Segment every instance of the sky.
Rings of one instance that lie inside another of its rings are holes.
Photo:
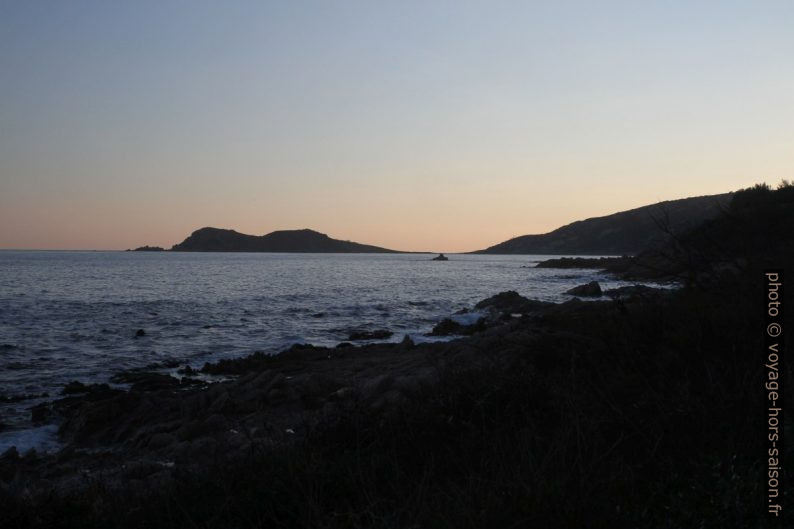
[[[200,227],[213,226],[258,235],[281,229],[312,228],[337,238],[398,249],[453,252],[481,249],[518,235],[547,232],[567,223],[670,199],[725,192],[794,176],[794,1],[481,1],[319,2],[87,1],[0,0],[0,249],[124,249],[148,244],[169,247]]]

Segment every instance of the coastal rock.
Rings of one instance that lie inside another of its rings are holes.
[[[132,391],[154,391],[164,389],[171,389],[180,385],[179,380],[169,375],[159,373],[144,371],[128,371],[116,375],[111,378],[112,381],[118,383],[126,383],[131,384]]]
[[[572,288],[565,292],[566,294],[585,297],[597,297],[602,295],[602,291],[600,285],[597,281],[591,281],[589,283]]]
[[[628,299],[639,298],[643,299],[656,298],[664,294],[669,292],[669,290],[665,289],[649,287],[644,285],[630,285],[604,291],[604,294],[613,299]]]
[[[552,305],[552,303],[529,299],[520,295],[514,291],[505,291],[488,298],[479,302],[475,306],[476,309],[487,309],[502,313],[516,313],[525,314],[531,312],[537,311]]]
[[[432,330],[429,334],[433,336],[446,336],[456,334],[461,334],[461,329],[463,326],[459,323],[448,318],[446,318],[434,326]]]
[[[465,335],[470,335],[483,330],[487,327],[485,318],[479,318],[476,323],[469,325],[462,324],[449,318],[445,318],[433,328],[429,335],[434,336]]]
[[[399,347],[400,350],[403,351],[409,350],[415,347],[415,344],[413,340],[409,334],[405,334],[402,341],[400,342]]]
[[[179,369],[176,373],[186,376],[194,376],[199,373],[198,372],[198,371],[194,369],[189,365],[185,365],[184,367]]]
[[[540,268],[573,269],[596,269],[603,270],[615,273],[620,273],[626,271],[634,262],[636,258],[629,256],[623,256],[621,257],[607,257],[589,258],[575,257],[577,258],[565,257],[545,260],[538,263],[535,267]]]
[[[272,359],[271,355],[268,355],[260,351],[256,352],[243,358],[222,359],[214,363],[205,363],[201,370],[202,373],[214,375],[226,375],[243,374],[251,371],[265,368]]]

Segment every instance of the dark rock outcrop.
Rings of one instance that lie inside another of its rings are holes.
[[[479,318],[474,324],[463,324],[448,318],[446,318],[436,325],[429,334],[431,336],[438,336],[461,335],[466,336],[471,335],[486,329],[488,325],[486,318]]]
[[[656,288],[643,285],[631,285],[605,290],[603,294],[613,299],[626,299],[641,298],[646,299],[657,298],[663,295],[669,294],[672,291],[668,289]]]
[[[505,291],[479,302],[475,306],[476,309],[487,309],[508,314],[515,313],[524,314],[536,311],[552,305],[552,303],[529,299],[524,297],[513,291]]]
[[[629,256],[623,256],[621,257],[605,257],[589,258],[575,257],[577,258],[565,257],[545,260],[538,263],[535,268],[579,269],[596,269],[616,273],[620,273],[629,269],[636,258]]]
[[[180,385],[180,381],[172,376],[161,373],[145,371],[128,371],[116,375],[110,379],[114,382],[131,384],[132,391],[147,391],[165,389],[172,389]]]
[[[572,288],[565,292],[567,294],[576,296],[589,297],[598,297],[602,295],[602,291],[600,285],[597,281],[592,281],[586,284],[577,286]]]

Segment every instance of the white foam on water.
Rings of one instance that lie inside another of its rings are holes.
[[[12,447],[16,447],[17,451],[22,455],[34,450],[39,453],[49,453],[58,451],[62,446],[57,437],[58,426],[54,425],[48,425],[39,427],[21,430],[15,430],[4,432],[0,432],[0,455]]]
[[[460,338],[460,336],[430,336],[418,333],[416,334],[407,334],[411,341],[416,344],[423,343],[427,343],[444,342],[451,341],[455,339]]]
[[[451,320],[462,325],[472,325],[476,324],[479,319],[485,316],[485,313],[481,311],[472,311],[465,313],[461,314],[457,314],[450,316]]]

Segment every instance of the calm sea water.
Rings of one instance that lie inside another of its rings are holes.
[[[503,290],[514,290],[530,298],[551,301],[567,300],[564,290],[595,278],[610,287],[622,285],[594,271],[535,269],[534,263],[551,256],[493,256],[451,255],[448,262],[433,262],[428,255],[85,252],[0,251],[0,397],[46,393],[55,398],[67,381],[104,382],[118,371],[173,359],[197,368],[207,361],[245,355],[255,351],[277,352],[297,342],[331,346],[346,340],[351,331],[385,329],[395,332],[392,340],[399,341],[408,333],[418,341],[441,319]],[[43,399],[29,399],[0,405],[0,449],[16,442],[31,428],[29,408]],[[147,335],[135,338],[136,330],[143,329]]]

